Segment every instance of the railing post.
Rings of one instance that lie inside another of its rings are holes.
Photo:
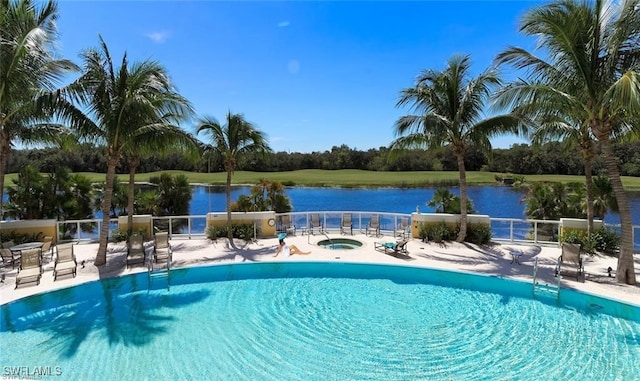
[[[513,227],[514,221],[512,220],[510,220],[510,241],[513,242],[514,240],[514,234],[513,230],[514,226]]]

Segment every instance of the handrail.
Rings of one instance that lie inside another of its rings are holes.
[[[559,221],[555,220],[522,219],[512,218],[497,218],[489,217],[494,242],[517,242],[547,244],[557,244]],[[302,212],[279,213],[275,216],[289,215],[293,226],[302,227],[309,226],[310,216],[315,213],[320,214],[326,231],[340,231],[342,213],[352,214],[353,230],[363,233],[369,219],[373,215],[380,215],[381,232],[392,235],[401,218],[411,217],[411,214],[402,213],[367,211],[306,211]],[[168,224],[169,235],[176,238],[206,237],[206,231],[207,215],[181,215],[179,216],[167,216],[151,217],[153,226],[156,226],[156,221],[162,221]],[[102,219],[82,219],[78,220],[57,221],[58,241],[71,240],[84,242],[97,240],[102,223]],[[552,235],[543,236],[539,228],[540,224],[553,225]],[[640,234],[640,225],[633,225],[633,231],[634,247],[637,253],[640,247],[635,240]],[[180,219],[185,225],[182,231],[174,231],[174,224]],[[110,219],[110,236],[117,228],[117,219]],[[93,226],[92,231],[84,231],[82,228],[84,224]],[[619,229],[620,224],[606,224],[605,226]]]

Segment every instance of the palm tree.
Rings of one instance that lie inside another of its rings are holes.
[[[134,146],[140,142],[139,135],[167,130],[162,117],[165,112],[174,115],[183,115],[190,109],[181,98],[176,98],[166,71],[160,64],[148,60],[130,65],[125,52],[119,68],[115,69],[108,47],[100,36],[100,49],[91,48],[82,53],[84,71],[82,76],[60,91],[57,100],[58,115],[64,122],[68,122],[80,139],[105,144],[107,167],[104,192],[101,209],[103,217],[100,231],[98,251],[94,265],[98,266],[106,264],[106,251],[109,233],[109,224],[116,168],[125,152],[136,152]]]
[[[461,242],[466,238],[467,222],[467,188],[464,158],[468,148],[473,143],[486,152],[491,152],[490,138],[500,134],[520,132],[521,120],[513,114],[497,115],[482,120],[482,108],[494,89],[502,83],[495,69],[488,69],[475,78],[469,78],[471,63],[469,56],[452,56],[443,71],[427,70],[420,74],[414,87],[402,90],[397,106],[410,105],[417,114],[403,116],[395,123],[395,132],[398,137],[391,145],[392,152],[404,149],[439,147],[446,144],[450,145],[457,161],[459,174],[461,217],[460,232],[456,241]]]
[[[203,133],[210,139],[211,143],[209,149],[220,154],[223,159],[224,168],[227,174],[226,180],[227,235],[231,246],[235,248],[233,240],[231,218],[231,180],[238,161],[243,155],[252,153],[263,154],[271,151],[265,135],[251,123],[245,120],[243,114],[233,114],[229,111],[226,116],[226,123],[222,126],[215,118],[207,117],[201,119],[198,124],[196,135]]]
[[[198,143],[197,139],[173,123],[181,121],[193,112],[188,101],[173,91],[160,92],[154,100],[155,110],[151,108],[147,119],[140,118],[137,125],[130,126],[135,130],[132,134],[132,143],[127,145],[124,150],[127,157],[129,172],[127,216],[128,235],[132,234],[135,196],[135,174],[140,162],[140,155],[154,153],[164,153],[177,150],[187,152],[189,156],[196,157],[198,152]],[[177,115],[171,110],[179,110]]]
[[[531,139],[534,144],[541,144],[547,141],[559,139],[563,141],[566,151],[575,146],[578,147],[583,159],[585,174],[586,196],[586,211],[589,233],[593,231],[594,209],[593,161],[595,156],[594,138],[590,130],[588,125],[575,120],[568,115],[566,116],[560,114],[561,110],[555,109],[554,111],[540,107],[539,102],[532,102],[533,104],[524,105],[517,108],[518,112],[527,114],[529,118],[537,121],[537,126],[531,135]]]
[[[633,260],[632,222],[628,197],[624,189],[611,140],[616,135],[640,127],[631,123],[640,113],[640,74],[637,70],[640,64],[640,0],[603,1],[587,2],[571,0],[561,0],[550,4],[534,8],[522,18],[520,30],[526,34],[537,38],[546,58],[539,57],[521,48],[511,47],[497,57],[498,64],[512,64],[517,69],[528,69],[529,80],[519,80],[508,86],[501,92],[499,106],[536,104],[548,113],[558,110],[569,110],[571,116],[588,127],[600,144],[606,167],[617,199],[621,222],[620,252],[616,276],[619,283],[636,284]]]
[[[51,0],[44,3],[27,0],[0,0],[0,211],[1,213],[6,167],[13,143],[19,141],[27,143],[52,140],[59,130],[57,126],[39,126],[35,123],[46,118],[42,108],[36,106],[36,99],[44,92],[53,90],[65,73],[76,69],[75,65],[67,60],[57,58],[54,48],[57,37],[56,23],[58,15],[57,3]]]

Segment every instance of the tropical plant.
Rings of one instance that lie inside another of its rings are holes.
[[[438,213],[461,214],[461,204],[460,197],[452,193],[449,189],[442,187],[436,189],[433,198],[425,204],[430,207],[436,207],[435,212]],[[472,200],[468,198],[467,207],[468,213],[473,214],[475,211]]]
[[[166,71],[159,63],[149,60],[138,63],[130,64],[125,52],[119,68],[114,67],[111,55],[104,40],[100,36],[100,47],[89,49],[82,53],[83,65],[83,74],[59,92],[55,104],[58,118],[68,123],[80,139],[105,145],[107,164],[103,202],[101,208],[103,216],[100,231],[98,252],[94,264],[98,266],[105,264],[109,230],[109,221],[116,168],[124,153],[137,152],[135,147],[140,146],[140,135],[161,134],[156,138],[162,141],[162,132],[167,130],[166,120],[162,118],[166,113],[177,117],[185,114],[189,110],[184,101],[174,93]]]
[[[605,215],[608,211],[618,212],[618,208],[611,181],[607,176],[598,176],[593,178],[594,196],[593,206],[594,208],[594,216],[602,220],[604,219]]]
[[[129,126],[132,130],[132,143],[125,146],[124,149],[127,159],[129,171],[127,218],[128,234],[132,234],[135,197],[135,175],[142,155],[154,153],[165,154],[169,152],[181,151],[187,153],[187,157],[194,159],[198,157],[199,147],[197,140],[193,136],[174,124],[183,120],[193,112],[188,101],[170,88],[164,88],[149,96],[150,100],[153,104],[145,110],[149,115],[138,115]]]
[[[539,109],[542,114],[551,114],[559,111],[587,127],[599,142],[604,160],[618,204],[621,223],[621,243],[616,275],[619,283],[636,284],[633,257],[633,231],[629,201],[620,177],[620,172],[611,140],[615,136],[640,127],[632,122],[640,115],[640,72],[640,0],[628,0],[612,1],[598,0],[591,2],[571,0],[561,0],[534,8],[523,16],[520,29],[524,34],[537,37],[541,57],[522,48],[512,47],[497,56],[497,62],[501,64],[511,64],[517,69],[527,69],[529,75],[527,79],[518,80],[503,89],[499,95],[497,105],[504,107],[510,106]]]
[[[223,160],[224,168],[226,172],[226,197],[227,219],[227,236],[231,246],[235,248],[233,240],[233,235],[231,219],[232,206],[231,197],[231,180],[238,161],[243,155],[251,153],[258,153],[263,154],[271,151],[264,133],[258,129],[251,123],[245,120],[243,114],[233,114],[229,111],[226,116],[226,124],[220,124],[215,118],[209,117],[204,117],[199,121],[197,129],[197,136],[201,133],[207,136],[210,140],[209,150],[217,153],[222,156]]]
[[[292,210],[290,200],[285,193],[285,188],[283,184],[277,181],[271,181],[261,178],[260,182],[252,187],[250,195],[240,195],[237,202],[232,207],[232,211],[274,211],[277,213],[286,213]]]
[[[35,167],[27,165],[19,173],[17,179],[13,180],[14,186],[6,188],[8,201],[5,207],[5,216],[15,219],[55,219],[61,221],[72,219],[81,219],[90,218],[92,214],[92,201],[93,187],[89,178],[78,174],[71,174],[68,168],[61,167],[47,176],[42,176]]]
[[[31,143],[54,141],[61,133],[59,126],[37,123],[47,119],[46,108],[38,107],[37,102],[42,93],[53,90],[64,75],[77,68],[71,61],[57,58],[55,44],[58,37],[56,23],[58,16],[58,4],[51,0],[43,2],[28,0],[0,0],[0,212],[3,208],[4,181],[8,161],[14,142]]]
[[[535,144],[539,144],[547,140],[554,140],[559,139],[563,141],[566,152],[575,146],[578,146],[583,159],[585,174],[586,200],[586,216],[588,223],[588,232],[593,231],[594,207],[593,163],[595,156],[594,138],[588,126],[580,121],[576,121],[569,115],[562,115],[563,110],[556,110],[556,112],[543,112],[544,109],[530,104],[518,108],[518,112],[524,113],[526,108],[531,107],[526,111],[530,118],[537,121],[537,126],[531,135],[531,139]],[[572,110],[566,110],[567,114]]]
[[[486,153],[490,152],[490,138],[503,133],[521,133],[522,120],[513,114],[497,115],[482,120],[482,112],[485,102],[496,87],[501,85],[501,81],[496,70],[487,69],[475,78],[470,78],[471,63],[469,56],[454,56],[448,62],[444,71],[428,70],[421,73],[413,87],[402,90],[397,106],[410,105],[415,114],[403,116],[395,123],[395,133],[400,137],[392,142],[391,151],[397,152],[409,148],[450,146],[456,158],[459,173],[461,222],[457,241],[462,242],[466,236],[468,204],[466,174],[464,158],[470,145],[475,144]]]

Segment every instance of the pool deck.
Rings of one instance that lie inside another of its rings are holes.
[[[528,281],[532,282],[534,263],[538,259],[538,278],[540,282],[555,285],[554,269],[561,251],[557,245],[547,246],[534,244],[498,243],[487,246],[479,246],[466,243],[424,243],[414,238],[407,243],[408,256],[395,256],[383,253],[374,248],[374,243],[396,241],[393,236],[370,237],[363,234],[348,236],[329,234],[330,238],[353,238],[363,243],[362,247],[351,250],[334,250],[317,246],[317,242],[328,238],[323,235],[300,235],[287,237],[287,243],[298,247],[303,251],[311,251],[310,255],[293,255],[289,257],[274,257],[278,242],[276,238],[259,239],[255,242],[235,241],[237,249],[229,247],[227,240],[223,239],[213,242],[207,239],[171,239],[173,254],[173,268],[228,263],[298,261],[325,261],[391,264],[454,270]],[[99,246],[95,243],[81,243],[74,247],[78,265],[76,277],[62,277],[53,282],[53,262],[46,262],[39,286],[34,283],[21,285],[18,289],[14,289],[17,270],[7,266],[0,268],[2,279],[0,286],[0,304],[32,295],[96,280],[146,271],[146,267],[141,265],[126,268],[126,248],[124,243],[108,244],[107,265],[99,267],[92,265]],[[601,256],[586,256],[584,265],[586,274],[584,282],[576,281],[575,277],[562,277],[561,286],[640,306],[640,255],[635,254],[635,272],[639,285],[633,286],[619,284],[607,274],[607,268],[611,267],[615,276],[617,258]],[[519,255],[520,264],[512,263],[512,253]],[[152,242],[146,242],[147,254],[152,253]]]

